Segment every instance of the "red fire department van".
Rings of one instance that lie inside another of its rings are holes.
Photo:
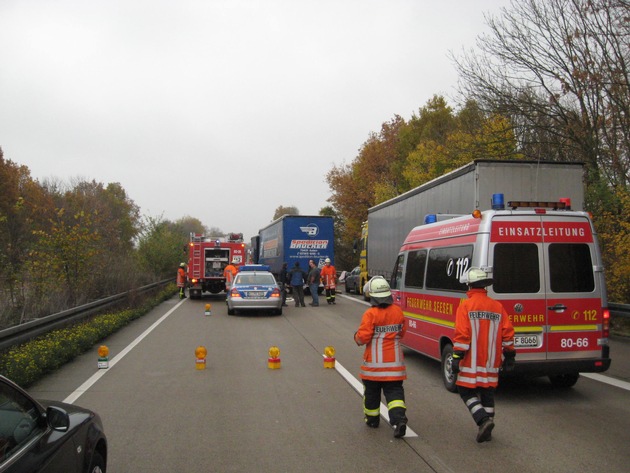
[[[460,301],[466,298],[466,286],[460,282],[460,276],[470,267],[479,267],[492,273],[495,283],[488,288],[490,296],[502,302],[515,328],[516,363],[514,375],[548,376],[555,386],[570,387],[576,383],[580,372],[602,372],[610,367],[608,339],[609,322],[602,262],[594,227],[588,213],[570,210],[570,202],[511,202],[505,207],[502,193],[493,196],[493,210],[477,211],[466,217],[427,215],[424,225],[415,227],[406,238],[397,259],[391,281],[394,300],[404,311],[408,328],[402,344],[420,353],[441,361],[443,382],[448,391],[456,391],[455,380],[451,369],[455,315]]]
[[[215,294],[226,291],[226,279],[224,275],[225,267],[232,262],[238,268],[246,262],[246,250],[242,233],[230,233],[227,238],[207,237],[201,234],[191,233],[189,244],[188,279],[190,298],[200,298],[203,292],[209,292]]]

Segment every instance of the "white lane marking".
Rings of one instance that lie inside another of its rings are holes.
[[[591,379],[604,383],[630,391],[630,383],[628,382],[622,381],[615,378],[610,377],[595,373],[580,373],[580,375],[585,377]]]
[[[363,398],[363,384],[357,379],[337,361],[335,363],[335,367],[337,371]],[[380,415],[387,421],[389,417],[387,408],[382,402],[380,405]],[[407,426],[406,434],[405,434],[404,438],[413,437],[419,437],[412,429]]]
[[[70,404],[72,404],[85,392],[101,378],[110,369],[114,366],[160,324],[168,317],[183,303],[188,299],[183,299],[170,310],[148,328],[130,344],[117,355],[109,361],[109,369],[100,369],[73,392],[63,402]]]

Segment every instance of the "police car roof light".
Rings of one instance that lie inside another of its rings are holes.
[[[434,214],[427,214],[424,219],[424,224],[428,224],[437,222],[437,216]]]
[[[270,271],[270,267],[269,265],[259,264],[247,264],[245,265],[244,265],[239,268],[239,272],[252,271],[265,271],[269,272]]]

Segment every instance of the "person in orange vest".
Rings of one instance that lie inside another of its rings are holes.
[[[226,291],[229,291],[235,276],[237,274],[238,270],[236,266],[237,262],[237,258],[233,258],[230,264],[227,265],[224,270],[224,276],[226,280]]]
[[[182,262],[179,266],[177,273],[177,285],[179,288],[179,293],[180,299],[186,298],[185,291],[186,283],[187,279],[186,270],[186,264]]]
[[[330,258],[326,258],[324,267],[321,270],[321,279],[324,285],[326,298],[328,304],[336,304],[335,298],[336,288],[336,271],[335,267],[331,263]]]
[[[503,305],[498,301],[488,297],[486,287],[493,283],[493,279],[481,268],[472,268],[459,280],[469,286],[468,297],[459,306],[456,313],[452,368],[452,372],[457,378],[456,383],[459,394],[469,410],[478,427],[477,442],[490,441],[494,424],[495,406],[494,393],[498,383],[500,369],[502,365],[505,372],[513,371],[515,357],[514,342],[514,328]]]
[[[380,412],[381,390],[384,395],[387,403],[390,423],[394,429],[394,438],[400,438],[405,436],[407,421],[403,381],[407,378],[402,349],[400,341],[406,330],[403,313],[399,306],[394,305],[390,287],[385,279],[376,277],[370,280],[369,294],[372,306],[364,313],[358,330],[354,335],[354,339],[358,346],[366,345],[360,376],[364,385],[364,411],[366,424],[370,427],[378,428],[380,420]]]

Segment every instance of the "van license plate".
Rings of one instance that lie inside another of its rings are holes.
[[[514,345],[516,348],[523,347],[539,347],[539,335],[515,335],[514,340]]]

